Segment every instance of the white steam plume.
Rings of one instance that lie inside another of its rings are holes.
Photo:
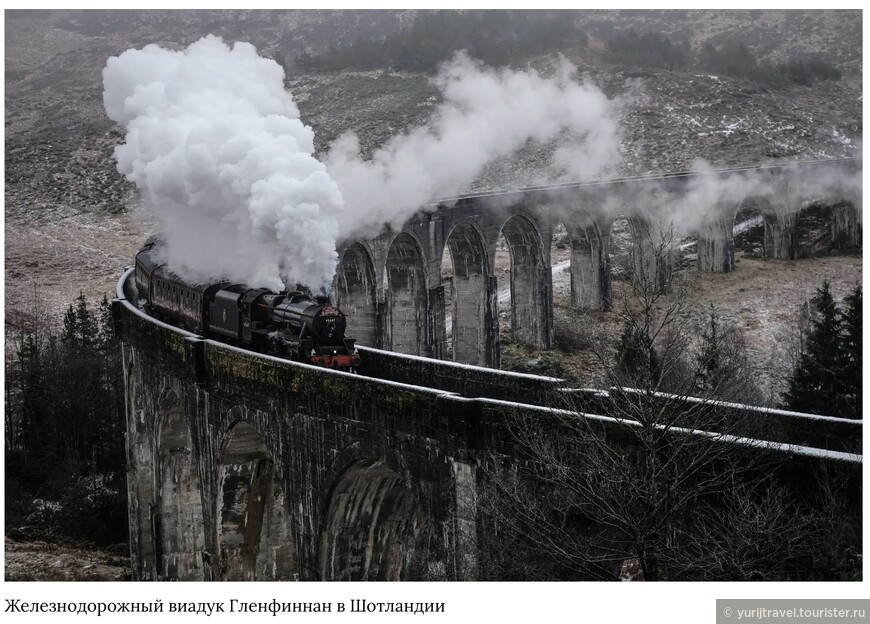
[[[442,67],[437,80],[443,94],[443,102],[437,107],[429,127],[420,127],[393,138],[374,153],[371,161],[363,161],[359,154],[359,139],[351,132],[332,142],[326,161],[330,173],[339,184],[348,207],[340,221],[340,236],[346,238],[377,233],[385,222],[397,229],[423,205],[435,198],[457,193],[474,180],[488,163],[500,157],[509,155],[529,142],[543,143],[569,134],[574,141],[572,149],[558,149],[552,164],[576,180],[590,179],[615,162],[618,144],[612,104],[597,87],[576,82],[573,78],[574,68],[564,58],[560,59],[556,77],[548,79],[533,71],[491,70],[470,59],[464,54],[458,54]]]
[[[236,43],[231,49],[218,38],[209,35],[182,51],[167,51],[153,44],[109,59],[103,72],[105,109],[110,118],[127,126],[126,143],[115,149],[118,170],[139,187],[162,227],[166,241],[165,256],[170,268],[192,279],[224,278],[280,290],[283,282],[292,285],[299,282],[318,289],[332,282],[337,256],[338,217],[343,207],[341,192],[322,164],[313,157],[313,131],[299,120],[299,111],[283,87],[283,69],[275,62],[258,56],[252,44]]]
[[[368,161],[361,161],[357,136],[347,133],[331,145],[325,166],[313,157],[313,132],[301,122],[290,94],[283,90],[283,70],[271,60],[260,58],[251,44],[237,43],[231,48],[211,35],[177,53],[151,45],[110,58],[104,71],[104,104],[109,117],[127,126],[126,143],[115,150],[119,171],[138,185],[161,225],[166,241],[166,261],[172,269],[193,279],[223,278],[276,289],[299,282],[316,288],[329,286],[336,266],[336,239],[376,235],[386,222],[397,229],[428,201],[458,192],[476,178],[487,164],[516,151],[528,142],[539,143],[570,137],[572,146],[556,151],[552,166],[573,179],[590,179],[615,162],[618,146],[612,104],[598,88],[576,82],[571,64],[560,58],[556,77],[547,79],[534,71],[490,70],[460,54],[443,66],[437,80],[443,91],[443,103],[437,107],[431,123],[393,138]]]
[[[772,174],[764,169],[747,169],[731,172],[717,172],[710,163],[702,159],[695,159],[690,170],[700,175],[691,178],[678,196],[667,198],[666,203],[652,204],[652,209],[663,221],[673,223],[681,235],[689,235],[732,223],[743,201],[749,198],[761,199],[764,203],[763,212],[771,212],[781,219],[799,213],[803,206],[813,201],[834,202],[845,199],[855,204],[857,216],[861,219],[861,174],[837,168],[815,170],[810,173],[795,163],[782,162],[783,169]]]

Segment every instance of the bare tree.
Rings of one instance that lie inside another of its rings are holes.
[[[788,580],[793,574],[800,578],[800,570],[811,560],[813,555],[830,536],[831,517],[828,512],[803,506],[794,500],[793,493],[771,478],[763,478],[753,486],[739,482],[723,493],[722,500],[717,504],[705,503],[695,511],[699,519],[689,527],[690,533],[682,527],[678,528],[677,539],[686,546],[674,552],[674,562],[688,575],[697,580]]]
[[[737,332],[723,329],[713,310],[697,319],[693,284],[686,275],[662,272],[673,245],[673,229],[667,229],[634,246],[624,268],[625,281],[617,311],[625,327],[618,350],[603,344],[596,351],[611,385],[605,392],[565,394],[559,408],[511,420],[506,426],[522,460],[513,462],[493,457],[486,472],[488,490],[482,501],[492,548],[484,576],[507,578],[579,578],[614,579],[629,575],[647,580],[703,578],[775,578],[775,571],[758,566],[752,543],[745,549],[736,548],[740,540],[778,540],[766,560],[787,563],[806,555],[796,544],[815,544],[825,525],[810,511],[794,511],[784,490],[758,485],[763,476],[773,474],[785,457],[752,440],[764,424],[713,400],[689,400],[701,390],[707,395],[727,399],[749,396],[752,381],[744,346]],[[702,544],[715,536],[733,556],[718,573],[710,559],[719,555]],[[509,543],[512,552],[498,554]]]

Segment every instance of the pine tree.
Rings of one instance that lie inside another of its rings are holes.
[[[70,343],[76,340],[78,333],[76,312],[72,304],[70,304],[64,314],[63,323],[62,340],[66,343]]]
[[[61,337],[64,343],[87,349],[96,345],[98,338],[98,329],[96,320],[89,308],[86,296],[81,291],[75,302],[75,307],[71,303],[64,316],[64,329]]]
[[[32,511],[32,501],[36,498],[62,501],[62,510],[36,523],[38,531],[48,527],[59,534],[105,543],[125,540],[126,523],[108,522],[106,518],[123,518],[125,509],[123,432],[124,420],[124,400],[119,348],[111,339],[110,304],[106,296],[97,309],[89,308],[86,297],[81,293],[65,312],[61,333],[55,334],[50,324],[41,325],[36,321],[23,325],[15,336],[14,350],[7,361],[6,436],[7,514],[11,507],[22,521]],[[101,481],[107,490],[89,490],[89,497],[83,497],[80,483]]]
[[[842,386],[842,395],[839,407],[839,415],[851,418],[861,418],[862,396],[862,287],[859,283],[855,288],[844,300],[845,307],[842,317],[842,335],[840,353],[840,375]]]
[[[745,341],[738,327],[732,322],[724,321],[715,307],[711,304],[703,327],[700,331],[701,336],[694,361],[688,368],[694,375],[694,391],[701,395],[721,400],[745,403],[754,403],[762,400],[755,382],[755,375],[753,363],[748,357]]]
[[[97,345],[99,349],[105,350],[110,348],[114,337],[114,327],[111,309],[111,304],[105,293],[99,305],[97,313]]]
[[[43,367],[42,346],[33,333],[28,333],[23,339],[16,356],[18,371],[18,379],[21,402],[20,407],[20,420],[18,424],[21,436],[17,442],[22,443],[26,461],[39,457],[40,447],[46,442],[40,434],[44,419],[45,392],[46,388],[43,382]]]
[[[784,398],[787,407],[797,411],[829,415],[837,415],[837,409],[843,390],[840,346],[841,332],[841,322],[838,306],[831,292],[829,283],[826,279],[811,301],[817,316],[811,323],[810,330],[803,345],[799,363],[794,371]]]
[[[655,387],[660,379],[660,365],[658,356],[649,335],[639,327],[627,323],[620,338],[620,342],[616,356],[618,372],[625,377],[627,383],[642,387]]]
[[[723,373],[723,357],[721,339],[720,322],[715,307],[711,303],[708,322],[702,334],[700,351],[697,361],[697,378],[696,385],[702,392],[708,392],[716,389],[720,384]]]

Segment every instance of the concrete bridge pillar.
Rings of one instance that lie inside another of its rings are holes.
[[[487,336],[488,296],[489,285],[482,272],[462,275],[453,275],[453,323],[452,327],[454,361],[472,364],[484,364]]]
[[[450,529],[450,539],[445,539],[445,543],[449,544],[449,550],[454,553],[454,569],[452,577],[458,580],[476,580],[478,576],[478,545],[477,534],[478,530],[477,511],[478,506],[476,468],[474,464],[465,462],[451,461],[452,472],[455,497],[455,507],[452,515],[453,525]]]
[[[429,326],[428,310],[428,293],[424,258],[419,243],[409,233],[400,233],[393,241],[387,254],[384,319],[383,323],[384,335],[382,342],[384,348],[402,353],[424,356],[431,356],[431,346],[426,339]]]
[[[429,548],[430,535],[418,500],[399,474],[381,461],[361,460],[347,468],[333,487],[319,542],[319,579],[324,580],[396,580],[425,576],[425,556]]]
[[[860,211],[852,202],[841,202],[834,207],[832,212],[831,239],[833,248],[842,250],[860,248],[862,243],[862,223]]]
[[[863,183],[860,170],[851,175],[844,175],[840,177],[839,184],[835,185],[832,195],[833,204],[831,233],[832,247],[839,250],[860,248],[862,241],[862,231]]]
[[[195,450],[198,436],[190,424],[197,421],[201,407],[197,392],[185,392],[185,387],[165,384],[155,372],[154,366],[142,365],[135,350],[123,344],[122,355],[125,367],[127,432],[126,440],[127,460],[128,515],[130,524],[132,570],[135,580],[211,580],[210,568],[203,554],[209,550],[209,536],[204,530],[207,514],[203,504],[204,485],[208,478]]]
[[[763,211],[764,225],[764,252],[766,257],[780,259],[795,260],[799,257],[798,232],[798,215],[804,202],[812,198],[813,192],[808,181],[800,176],[806,173],[793,168],[785,168],[769,173],[767,184],[767,191],[765,196],[769,203],[768,209]]]
[[[670,292],[672,279],[672,246],[674,242],[670,232],[639,217],[632,217],[627,220],[632,236],[632,241],[629,256],[629,273],[631,281],[638,288],[664,293]]]
[[[452,333],[453,359],[458,362],[486,366],[497,366],[499,361],[497,279],[489,274],[489,264],[486,260],[482,236],[470,222],[464,221],[455,226],[446,240],[453,266],[453,275],[451,284],[452,302]]]
[[[540,349],[552,348],[553,339],[552,320],[552,272],[550,267],[545,264],[542,238],[535,226],[527,217],[517,215],[509,219],[502,228],[511,259],[510,283],[511,303],[511,329],[516,341]]]
[[[611,220],[590,221],[582,223],[567,224],[567,228],[571,239],[571,262],[570,267],[572,308],[591,309],[610,310],[612,302],[611,267],[609,251]]]
[[[778,259],[797,260],[799,251],[798,244],[797,213],[773,214],[767,213],[763,214],[764,223],[764,253],[766,257]]]
[[[349,246],[341,256],[333,290],[333,302],[347,314],[347,335],[355,338],[358,345],[374,347],[378,346],[381,320],[379,312],[374,264],[371,253],[363,244],[358,242]]]
[[[698,270],[704,272],[727,273],[734,269],[733,215],[723,215],[704,222],[699,229],[697,243],[697,256]]]
[[[432,357],[438,359],[447,359],[446,304],[446,290],[444,286],[438,286],[429,290],[429,335],[431,338],[431,349]]]
[[[484,333],[483,354],[480,365],[498,368],[500,365],[500,342],[498,312],[498,285],[496,276],[491,276],[487,278],[486,299],[486,308],[484,314]]]
[[[218,513],[215,520],[218,530],[218,539],[213,568],[215,580],[243,581],[248,580],[299,580],[299,568],[289,508],[274,457],[263,438],[252,425],[232,416],[227,419],[235,422],[230,429],[219,456],[217,489]],[[233,410],[240,418],[241,410]]]
[[[131,564],[134,580],[156,580],[158,563],[155,545],[153,511],[155,507],[154,458],[154,442],[155,436],[153,415],[145,411],[142,373],[136,351],[122,342],[121,349],[124,366],[126,429],[126,452],[129,528],[131,548]]]
[[[157,459],[155,483],[157,487],[151,508],[157,564],[158,578],[162,580],[204,580],[205,574],[202,556],[205,545],[199,466],[193,461],[191,433],[182,398],[173,390],[169,390],[160,400],[156,419],[158,423]]]

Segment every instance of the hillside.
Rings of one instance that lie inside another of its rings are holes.
[[[6,16],[6,322],[13,324],[29,316],[35,291],[47,313],[56,317],[81,290],[93,300],[113,291],[115,281],[153,225],[138,207],[135,189],[116,172],[112,148],[123,141],[123,131],[107,118],[102,105],[101,72],[108,57],[151,42],[178,49],[208,33],[251,42],[264,54],[280,60],[288,71],[285,83],[299,107],[302,119],[314,129],[318,153],[346,130],[355,130],[366,155],[398,133],[427,122],[441,97],[432,74],[389,68],[304,73],[295,62],[302,52],[318,55],[365,38],[383,39],[408,30],[415,20],[415,11],[185,11],[169,13],[158,11],[7,11]],[[854,11],[572,11],[572,28],[587,34],[583,45],[571,38],[560,50],[587,80],[618,102],[621,163],[616,174],[684,170],[698,157],[719,165],[743,164],[781,158],[821,158],[853,155],[862,147],[861,13]],[[840,80],[776,87],[687,68],[676,71],[633,67],[608,52],[607,37],[634,29],[639,33],[658,33],[695,51],[707,44],[745,43],[761,64],[817,55],[843,74]],[[546,164],[556,145],[522,148],[518,153],[490,164],[466,190],[471,191],[544,183],[555,180]],[[511,57],[510,66],[552,72],[553,52]],[[848,284],[860,279],[860,262],[831,269]],[[762,263],[776,273],[778,264]]]

